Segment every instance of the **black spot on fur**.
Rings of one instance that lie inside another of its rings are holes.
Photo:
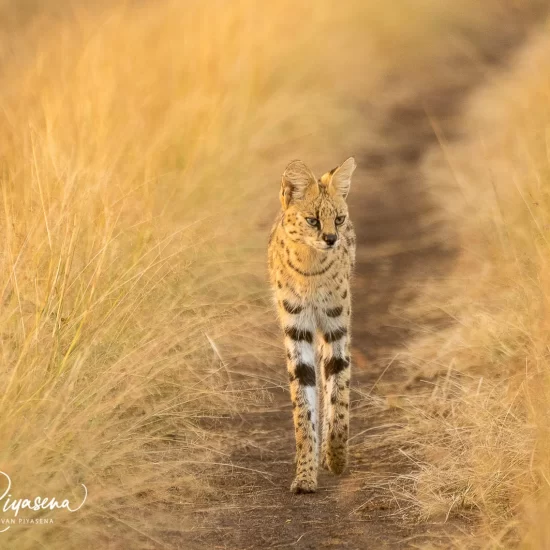
[[[291,326],[292,327],[285,327],[285,334],[293,340],[298,341],[305,341],[312,344],[313,339],[313,335],[311,331],[299,329]]]
[[[324,333],[324,339],[327,343],[331,343],[339,340],[344,336],[347,334],[347,330],[345,327],[341,327],[337,329],[328,333]]]
[[[342,314],[343,308],[344,307],[340,306],[338,307],[332,308],[325,311],[325,312],[328,317],[332,317],[332,318],[340,316]]]
[[[345,358],[339,357],[331,357],[325,364],[324,373],[325,371],[325,377],[328,378],[333,375],[337,374],[349,367],[349,360]]]
[[[286,300],[283,300],[282,305],[286,312],[290,314],[298,314],[303,310],[302,306],[296,304],[292,304]]]
[[[346,298],[348,293],[347,288],[342,295],[342,299],[345,299]]]
[[[296,365],[296,377],[299,381],[302,386],[315,386],[316,383],[315,378],[315,368],[312,366],[304,363],[300,363]],[[310,414],[310,411],[307,412]]]

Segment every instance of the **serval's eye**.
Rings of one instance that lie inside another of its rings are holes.
[[[305,218],[308,224],[313,227],[317,227],[319,224],[319,220],[316,218],[311,217],[307,217]]]
[[[335,218],[335,224],[337,225],[341,225],[343,224],[345,220],[345,216],[339,216]]]

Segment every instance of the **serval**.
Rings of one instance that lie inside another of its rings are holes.
[[[356,165],[354,158],[348,158],[344,163],[324,175],[318,181],[303,161],[295,160],[288,165],[282,177],[280,200],[282,207],[271,232],[268,250],[270,278],[284,335],[296,441],[296,472],[290,491],[297,493],[307,493],[316,491],[320,442],[322,465],[336,475],[342,473],[346,466],[349,425],[350,361],[350,319],[351,311],[350,278],[355,261],[355,247],[356,239],[353,226],[349,219],[346,199]],[[322,427],[320,430],[318,410],[321,403],[323,407]],[[322,390],[322,400],[317,397],[318,379]],[[322,432],[322,443],[318,440]]]

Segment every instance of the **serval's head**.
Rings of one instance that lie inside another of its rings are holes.
[[[350,157],[338,167],[326,173],[318,180],[304,163],[298,160],[292,161],[287,167],[282,177],[281,191],[280,198],[283,210],[283,225],[288,237],[292,240],[320,250],[329,250],[339,245],[340,237],[348,222],[348,208],[346,200],[350,187],[352,175],[356,167],[354,158]]]

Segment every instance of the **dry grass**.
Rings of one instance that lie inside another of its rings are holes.
[[[549,256],[550,198],[548,141],[550,88],[548,79],[550,43],[546,29],[518,55],[509,74],[494,78],[472,100],[465,114],[463,129],[470,138],[452,147],[444,143],[425,161],[424,172],[463,246],[457,266],[451,278],[425,292],[426,314],[438,307],[454,321],[450,328],[423,336],[408,353],[408,362],[421,379],[432,381],[429,393],[402,402],[408,420],[407,445],[417,473],[394,481],[393,488],[422,520],[446,521],[458,517],[474,520],[478,537],[459,537],[448,546],[491,548],[548,548],[550,541],[547,518],[550,500],[550,379],[548,337],[550,303]]]
[[[12,475],[14,497],[36,495],[79,498],[79,483],[86,483],[90,494],[86,505],[74,515],[57,512],[54,525],[12,528],[1,535],[3,548],[73,548],[87,543],[92,547],[146,548],[187,529],[186,506],[207,489],[198,475],[200,464],[227,462],[197,422],[201,417],[230,413],[253,399],[229,372],[234,361],[255,364],[273,355],[273,343],[256,337],[265,321],[264,238],[269,187],[277,187],[272,162],[282,165],[299,140],[312,140],[308,146],[326,151],[331,131],[340,132],[353,110],[337,106],[337,87],[322,87],[316,64],[306,55],[330,24],[328,5],[322,4],[312,17],[305,17],[305,6],[296,8],[297,20],[288,21],[284,2],[270,8],[270,18],[261,17],[254,2],[209,4],[191,2],[143,4],[87,9],[77,3],[63,15],[54,2],[35,15],[15,14],[19,28],[5,27],[1,46],[0,137],[3,251],[0,265],[2,310],[0,314],[2,403],[0,469]],[[332,61],[326,47],[324,61]]]
[[[175,2],[0,1],[0,187],[1,191],[0,232],[4,244],[0,259],[0,340],[1,364],[0,469],[12,475],[14,498],[33,495],[79,498],[79,482],[88,485],[87,505],[73,515],[58,511],[53,525],[15,526],[0,535],[5,548],[146,548],[181,543],[190,504],[209,491],[199,474],[203,465],[218,464],[221,471],[227,459],[200,423],[201,418],[234,412],[255,399],[261,386],[234,376],[235,365],[263,365],[276,359],[280,343],[273,339],[264,278],[265,235],[276,206],[277,175],[288,160],[297,156],[326,168],[360,149],[364,133],[358,126],[362,102],[392,72],[410,73],[430,55],[435,36],[442,52],[455,39],[444,34],[448,20],[470,22],[469,10],[436,0],[404,1],[383,9],[378,2],[335,3],[279,2],[263,5],[251,1]],[[495,258],[486,276],[511,302],[505,323],[488,304],[478,321],[482,326],[476,358],[484,362],[489,348],[496,366],[530,350],[530,372],[544,380],[543,322],[534,327],[535,309],[523,296],[539,296],[545,240],[538,237],[530,245],[532,262],[506,262],[510,270],[505,279]],[[507,462],[524,464],[538,430],[544,434],[544,399],[514,370],[515,392],[495,381],[490,406],[501,407],[498,394],[522,409],[505,419],[528,423],[531,440],[519,440]],[[539,479],[548,454],[541,445],[523,480],[528,485]],[[506,283],[527,269],[521,295]],[[507,236],[517,248],[502,247],[502,254],[524,253],[519,237]],[[540,176],[545,159],[536,155]],[[483,499],[495,498],[482,487]]]
[[[54,525],[14,527],[2,534],[2,546],[19,549],[93,547],[152,548],[191,529],[185,518],[196,495],[209,492],[199,474],[203,465],[218,464],[221,471],[227,459],[198,421],[204,417],[230,413],[250,403],[258,395],[258,385],[235,380],[232,369],[235,364],[261,365],[272,360],[280,343],[261,331],[268,322],[264,278],[265,234],[276,205],[277,172],[295,155],[331,166],[342,155],[359,146],[358,103],[347,95],[367,93],[395,57],[379,55],[397,34],[391,25],[365,38],[365,28],[379,23],[380,8],[359,2],[335,9],[335,2],[301,3],[281,1],[266,7],[246,0],[234,3],[168,2],[1,2],[0,81],[1,235],[4,245],[0,260],[0,323],[2,400],[0,469],[12,476],[14,498],[35,495],[80,498],[79,483],[86,483],[90,494],[85,506],[75,514],[56,512]],[[401,43],[418,38],[419,28],[409,24],[410,34],[399,32]],[[365,55],[373,60],[368,72],[363,71]],[[412,14],[415,6],[402,4]]]

